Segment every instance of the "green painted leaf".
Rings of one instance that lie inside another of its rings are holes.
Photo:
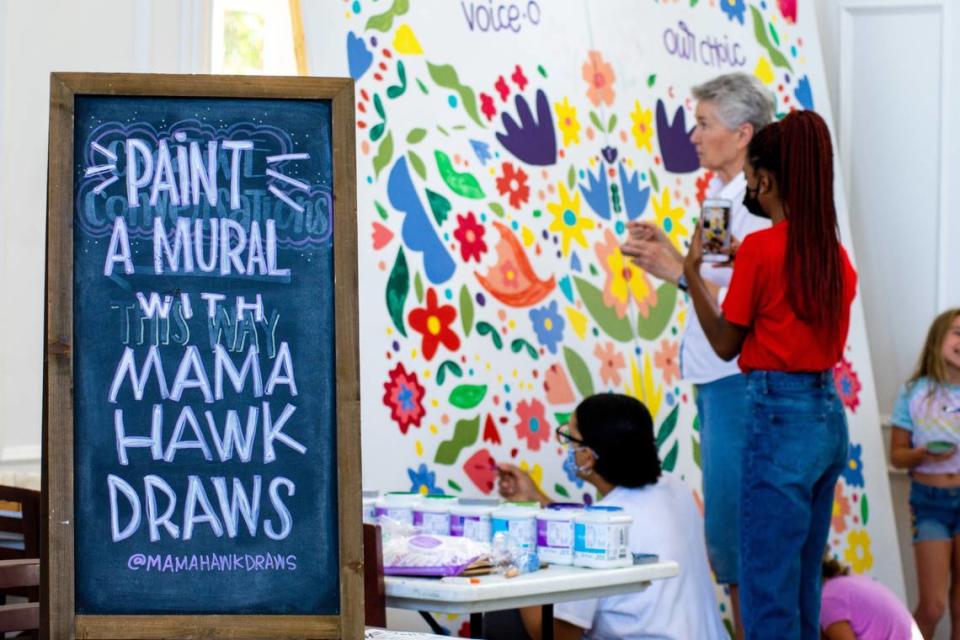
[[[693,459],[698,468],[702,468],[701,453],[701,447],[700,440],[694,436],[691,436],[692,447],[692,451]]]
[[[560,483],[556,483],[554,489],[557,494],[567,498],[571,497],[568,490],[562,485]]]
[[[382,119],[386,119],[385,111],[383,106],[382,101],[379,95],[375,93],[373,97],[373,102],[375,109],[377,113]]]
[[[375,142],[379,140],[383,135],[386,130],[386,122],[381,122],[370,129],[370,133],[369,133],[371,142]]]
[[[768,24],[769,32],[772,38],[775,45],[780,47],[780,41],[779,36],[772,22]]]
[[[592,262],[589,266],[589,270],[592,276],[599,276],[599,271],[593,263]]]
[[[378,177],[380,173],[390,162],[393,155],[393,142],[392,133],[388,133],[380,144],[376,155],[373,159],[373,166],[376,174]]]
[[[679,405],[676,405],[661,425],[658,430],[656,437],[657,449],[661,448],[666,442],[675,429],[678,419],[679,409]]]
[[[463,449],[472,446],[478,439],[480,423],[480,415],[470,420],[460,420],[456,423],[453,437],[440,443],[435,454],[434,462],[438,464],[451,465],[455,464]]]
[[[545,78],[548,78],[547,73],[545,69],[542,65],[538,65],[537,70],[540,75]]]
[[[449,133],[446,129],[439,125],[436,127],[438,131],[444,135],[449,137]]]
[[[384,32],[388,32],[392,26],[394,17],[400,16],[406,13],[409,9],[409,0],[395,0],[390,9],[383,13],[370,17],[365,26],[365,30],[374,30]]]
[[[655,83],[657,78],[656,74],[650,74],[647,79],[647,83],[648,87],[653,87]]]
[[[387,220],[388,216],[388,213],[384,207],[380,203],[375,201],[374,204],[377,211],[382,220]]]
[[[651,168],[648,172],[651,184],[655,192],[659,192],[659,182],[656,174]]]
[[[406,140],[408,144],[415,144],[420,142],[426,137],[427,133],[426,129],[420,128],[414,128],[407,134]]]
[[[395,326],[401,335],[407,336],[404,320],[404,309],[410,286],[409,272],[404,253],[402,247],[398,253],[388,279],[386,290],[386,301],[388,312]]]
[[[690,4],[691,8],[696,6],[698,4],[699,0],[690,0]]]
[[[555,412],[554,415],[558,425],[565,425],[569,423],[570,416],[573,415],[569,412]]]
[[[419,272],[417,272],[415,276],[414,283],[415,294],[420,305],[423,301],[424,291],[422,280]]]
[[[484,197],[484,193],[478,182],[474,176],[468,172],[459,173],[455,170],[448,155],[442,151],[436,150],[434,153],[438,169],[442,178],[447,185],[454,193],[463,197],[474,199],[479,199]]]
[[[492,212],[500,218],[504,217],[504,211],[503,207],[499,204],[495,202],[489,202],[488,205]]]
[[[487,390],[487,385],[459,385],[451,391],[449,398],[449,402],[454,406],[461,409],[471,409],[475,407],[482,401],[486,394]]]
[[[477,109],[476,97],[474,91],[468,86],[461,84],[456,71],[451,65],[436,65],[429,62],[427,64],[430,75],[434,82],[441,87],[450,89],[459,95],[460,101],[470,118],[482,128],[486,128]]]
[[[495,346],[498,350],[502,348],[502,340],[496,328],[484,321],[476,323],[476,330],[481,335],[489,335]]]
[[[862,523],[865,527],[868,523],[869,519],[869,508],[867,494],[863,493],[861,497],[861,515]]]
[[[695,415],[693,420],[692,427],[693,431],[699,433],[700,431],[700,420],[698,415]]]
[[[452,480],[448,480],[448,486],[452,489],[458,492],[462,492],[462,487],[458,484]]]
[[[615,309],[609,307],[604,303],[602,291],[581,277],[574,277],[575,285],[580,296],[591,316],[597,323],[601,329],[611,337],[621,342],[630,342],[634,337],[630,324],[629,317],[619,318],[616,313]]]
[[[594,111],[590,111],[589,116],[590,119],[593,124],[599,131],[603,132],[604,130],[603,126],[599,117]]]
[[[427,87],[421,80],[417,79],[416,81],[420,89],[425,95],[429,95],[429,91]]]
[[[569,347],[564,346],[564,356],[566,364],[574,383],[581,396],[586,397],[594,394],[594,387],[591,375],[588,367],[582,357]]]
[[[678,457],[679,449],[677,440],[675,441],[672,448],[663,461],[662,468],[664,471],[671,472],[675,469]]]
[[[571,165],[568,171],[567,176],[567,180],[568,188],[572,191],[575,187],[576,173],[575,169],[573,165]]]
[[[465,337],[469,335],[472,329],[474,316],[474,306],[473,299],[465,284],[460,289],[459,298],[460,315]]]
[[[791,71],[793,70],[786,58],[769,40],[762,15],[756,7],[750,6],[754,29],[754,34],[757,41],[766,51],[775,66],[785,68]]]
[[[449,200],[444,196],[429,189],[425,189],[429,205],[435,219],[439,227],[443,225],[447,218],[452,206]]]
[[[437,379],[437,384],[442,386],[446,378],[447,372],[459,378],[463,376],[462,368],[454,361],[450,360],[445,360],[438,368],[436,379]]]
[[[398,76],[399,80],[399,84],[390,86],[388,87],[386,92],[388,97],[392,99],[398,98],[404,94],[407,88],[405,68],[402,60],[398,60],[397,67]]]
[[[607,131],[608,133],[612,133],[617,123],[617,114],[612,114],[608,120]]]
[[[638,313],[638,320],[637,332],[640,337],[646,340],[653,340],[659,337],[668,325],[673,315],[677,297],[677,289],[673,284],[663,283],[657,289],[657,305],[649,310],[649,315],[645,318]]]
[[[510,343],[511,351],[518,354],[521,350],[525,350],[527,354],[534,360],[539,360],[539,354],[537,349],[526,340],[522,338],[517,338]]]
[[[407,152],[409,160],[415,171],[422,180],[426,179],[426,167],[420,156],[411,150]]]

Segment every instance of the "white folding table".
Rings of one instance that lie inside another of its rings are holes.
[[[551,640],[553,633],[553,603],[589,599],[640,591],[646,588],[652,580],[671,578],[679,574],[679,565],[671,560],[613,569],[597,569],[552,565],[544,569],[512,578],[494,575],[471,578],[462,577],[432,578],[387,576],[385,580],[386,606],[419,611],[428,621],[432,621],[427,612],[470,614],[471,637],[482,637],[482,613],[538,605],[543,606],[543,639]]]

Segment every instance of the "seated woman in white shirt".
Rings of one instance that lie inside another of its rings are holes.
[[[555,605],[555,637],[559,640],[602,639],[637,640],[647,638],[686,640],[726,640],[706,556],[702,518],[686,485],[670,476],[662,474],[650,413],[639,400],[618,394],[597,394],[582,401],[571,416],[569,424],[556,429],[559,441],[573,447],[579,477],[592,484],[603,498],[597,504],[622,507],[634,520],[630,530],[630,548],[633,553],[656,554],[662,560],[675,560],[681,565],[678,577],[655,581],[642,592]],[[505,498],[516,501],[552,502],[525,472],[510,464],[499,465],[499,491]],[[541,632],[540,607],[520,610],[523,627],[529,637],[538,640]],[[488,637],[496,637],[499,624],[487,625]],[[500,637],[522,638],[519,628],[512,634],[499,633]]]

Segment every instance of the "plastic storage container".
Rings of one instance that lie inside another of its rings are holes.
[[[574,516],[574,539],[573,562],[575,566],[603,569],[629,566],[633,563],[629,547],[629,530],[633,519],[618,507],[595,506],[589,507]]]
[[[450,535],[468,538],[479,542],[490,543],[492,539],[491,524],[491,516],[496,507],[483,504],[465,504],[461,502],[450,507]]]
[[[422,499],[420,495],[415,493],[391,492],[384,495],[377,501],[376,514],[378,520],[384,516],[388,517],[398,522],[412,526],[413,522],[413,512],[415,507],[419,506]]]
[[[456,498],[452,496],[425,496],[418,506],[414,507],[413,516],[413,523],[422,533],[438,535],[451,535],[450,508],[456,504]]]
[[[536,503],[507,503],[493,512],[491,521],[492,527],[492,532],[494,536],[499,532],[504,532],[510,542],[520,551],[537,553],[536,519],[541,510]]]
[[[573,564],[574,516],[583,511],[583,505],[570,503],[556,503],[536,515],[537,527],[537,551],[541,560],[554,564],[569,565]]]
[[[377,517],[376,510],[377,501],[379,496],[379,491],[371,490],[365,490],[362,492],[363,518],[363,523],[368,524],[376,524],[378,519]]]

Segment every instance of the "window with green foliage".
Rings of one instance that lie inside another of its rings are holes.
[[[211,72],[219,74],[268,75],[293,75],[297,73],[290,8],[290,3],[282,0],[213,0],[211,19]]]

